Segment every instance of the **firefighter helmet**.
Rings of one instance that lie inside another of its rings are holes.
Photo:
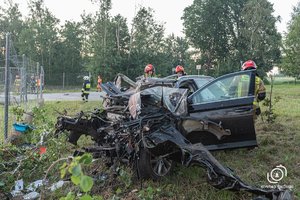
[[[180,65],[178,65],[177,67],[176,65],[175,71],[176,73],[180,72],[184,72],[184,67]]]
[[[254,61],[253,60],[249,60],[245,62],[244,62],[242,66],[242,70],[257,69],[257,67]]]
[[[147,64],[144,70],[145,73],[149,73],[151,70],[154,74],[155,70],[155,69],[153,65],[151,64]]]

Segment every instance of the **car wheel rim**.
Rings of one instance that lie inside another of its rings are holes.
[[[161,177],[166,175],[171,169],[172,165],[172,161],[165,158],[160,157],[156,157],[152,156],[151,159],[150,164],[151,162],[152,169],[155,175],[159,176]]]

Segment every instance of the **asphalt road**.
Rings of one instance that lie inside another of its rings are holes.
[[[45,101],[81,101],[81,92],[68,92],[66,93],[45,93],[44,92],[43,97]],[[90,92],[89,99],[89,101],[97,101],[102,99],[101,96],[105,94],[102,92]],[[28,94],[27,97],[28,100],[33,100],[37,99],[37,95],[35,94]],[[0,95],[0,102],[3,103],[4,101],[4,95],[2,92]],[[14,95],[12,96],[18,101],[20,100],[20,96]]]

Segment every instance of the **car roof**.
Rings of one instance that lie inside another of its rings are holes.
[[[185,79],[199,79],[197,78],[202,79],[214,79],[214,78],[210,76],[200,75],[184,75],[186,76],[182,76],[178,78],[178,81]]]

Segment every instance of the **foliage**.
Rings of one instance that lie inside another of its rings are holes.
[[[280,49],[281,37],[276,29],[275,24],[278,19],[273,16],[273,7],[271,3],[266,0],[239,0],[241,1],[231,0],[227,1],[221,0],[195,0],[191,6],[185,8],[183,17],[185,34],[195,48],[200,49],[200,57],[198,62],[204,66],[207,72],[212,68],[217,72],[214,72],[218,75],[232,71],[240,70],[240,61],[251,59],[255,60],[258,65],[260,70],[264,72],[269,71],[275,61],[277,63],[280,58]]]
[[[271,88],[269,94],[269,98],[265,98],[263,102],[263,105],[267,107],[264,112],[263,112],[261,117],[266,116],[267,118],[267,123],[274,123],[277,116],[274,112],[274,105],[279,102],[280,98],[279,96],[276,96],[273,101],[273,94],[274,80],[274,76],[272,75],[270,76],[271,80],[271,84],[270,86]]]
[[[127,172],[127,171],[122,168],[118,168],[117,170],[119,174],[119,177],[118,177],[120,181],[124,184],[126,189],[127,189],[132,185],[131,174]],[[120,188],[119,189],[122,191]]]
[[[12,114],[16,117],[16,121],[19,122],[22,120],[23,115],[25,112],[24,108],[20,107],[22,106],[17,105],[17,106],[12,107],[11,112],[12,110]]]
[[[163,46],[163,42],[164,26],[158,23],[154,20],[154,14],[153,10],[149,8],[141,7],[137,12],[137,13],[133,20],[133,26],[131,31],[129,49],[129,53],[128,57],[129,62],[134,64],[128,68],[128,72],[132,77],[136,77],[142,74],[144,67],[149,63],[153,64],[156,69],[156,73],[160,73],[161,69],[157,68],[161,61],[161,50]]]
[[[148,188],[139,191],[138,197],[142,200],[150,200],[154,199],[155,195],[155,194],[159,194],[161,191],[161,189],[159,188],[153,188],[150,186],[146,187]]]
[[[66,153],[66,148],[64,144],[65,137],[54,138],[52,134],[51,130],[53,130],[54,124],[50,116],[47,114],[48,110],[35,107],[33,110],[33,116],[34,114],[33,123],[36,129],[28,131],[20,136],[19,141],[16,145],[0,145],[0,162],[4,165],[1,165],[0,174],[0,179],[4,184],[4,191],[9,191],[13,186],[15,181],[19,179],[23,179],[26,184],[33,181],[41,179],[43,176],[45,171],[50,164],[52,162],[58,159],[64,153]],[[18,115],[21,121],[24,112],[23,107],[17,106],[13,108],[14,112]],[[46,153],[40,155],[39,149],[40,145],[46,145],[47,149]],[[43,136],[48,137],[47,141],[41,139]],[[52,177],[53,178],[57,177],[54,174]]]
[[[263,106],[266,106],[267,108],[262,114],[262,115],[267,117],[266,121],[269,123],[274,123],[276,119],[278,116],[274,111],[274,105],[279,102],[281,98],[278,96],[276,96],[272,102],[270,98],[265,98],[263,104]]]
[[[61,84],[61,79],[64,73],[71,72],[71,77],[65,76],[65,85],[77,85],[81,84],[81,79],[83,75],[92,74],[92,82],[100,74],[103,78],[104,82],[111,80],[117,73],[121,72],[127,75],[132,79],[143,74],[143,69],[146,64],[151,63],[156,67],[156,71],[159,76],[166,76],[173,73],[172,69],[179,65],[183,65],[187,69],[188,73],[194,73],[195,68],[194,63],[190,58],[190,47],[188,42],[185,38],[172,35],[166,37],[164,31],[164,24],[156,21],[154,11],[150,8],[142,7],[138,8],[137,12],[132,22],[132,27],[128,26],[127,19],[119,14],[112,16],[110,12],[112,7],[111,0],[93,0],[98,10],[95,14],[82,13],[82,20],[79,22],[65,21],[63,26],[59,26],[59,21],[50,11],[45,5],[43,0],[29,0],[28,5],[30,10],[28,15],[23,18],[17,4],[9,4],[8,9],[4,8],[0,10],[0,33],[4,35],[8,31],[12,33],[12,37],[18,54],[23,54],[42,65],[45,71],[45,82],[49,85],[54,85]]]
[[[0,35],[3,34],[3,37],[5,33],[4,30],[11,33],[11,37],[12,39],[16,44],[17,45],[21,45],[23,41],[22,40],[20,37],[20,34],[22,30],[24,27],[24,23],[22,20],[22,15],[19,9],[19,8],[18,4],[13,3],[12,1],[8,1],[7,3],[6,1],[8,7],[7,9],[0,7]],[[1,57],[3,55],[1,54],[0,54]]]
[[[299,57],[300,49],[299,47],[300,43],[299,37],[300,31],[300,15],[299,11],[300,7],[300,2],[297,7],[294,8],[294,12],[292,15],[292,19],[289,24],[288,28],[288,32],[286,36],[286,38],[284,42],[284,47],[285,47],[284,51],[286,55],[284,56],[282,66],[283,69],[285,74],[291,76],[295,78],[295,82],[296,84],[296,79],[300,79],[300,61]]]
[[[90,191],[93,185],[93,179],[90,177],[84,174],[82,170],[82,165],[86,165],[91,164],[92,160],[92,155],[90,154],[84,154],[84,155],[73,158],[71,162],[69,163],[65,162],[60,168],[61,178],[63,178],[66,176],[67,172],[71,174],[71,179],[72,183],[80,187],[81,190],[86,193]]]

